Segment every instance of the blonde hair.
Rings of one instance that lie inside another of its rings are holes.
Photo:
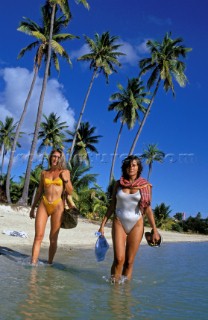
[[[66,162],[64,152],[60,149],[53,149],[50,154],[48,159],[49,165],[50,166],[51,166],[51,162],[53,154],[56,152],[57,152],[61,155],[60,156],[58,163],[58,167],[60,170],[65,169],[66,169]]]

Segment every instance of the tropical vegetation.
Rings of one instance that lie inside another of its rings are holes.
[[[69,17],[66,18],[62,16],[57,18],[54,11],[53,31],[50,36],[50,25],[52,13],[50,4],[47,0],[46,3],[41,9],[41,26],[27,17],[21,22],[17,30],[35,38],[35,40],[21,50],[17,58],[22,58],[25,54],[33,49],[36,49],[34,61],[34,72],[32,82],[27,96],[25,102],[22,113],[18,122],[9,161],[6,184],[6,191],[8,202],[11,203],[10,194],[10,178],[16,146],[20,135],[20,131],[26,115],[28,107],[34,88],[39,70],[42,64],[42,61],[47,62],[49,48],[49,44],[51,44],[51,48],[52,61],[57,71],[60,72],[58,56],[59,55],[66,59],[68,63],[71,63],[70,59],[67,53],[60,43],[69,39],[73,39],[76,37],[68,33],[64,34],[59,32],[68,24]],[[28,191],[30,170],[33,154],[30,154],[26,176],[26,180],[24,190],[24,194],[21,198],[21,202],[26,202],[26,199]],[[39,122],[36,121],[35,137],[31,148],[35,149],[39,127]],[[42,108],[39,105],[39,115],[38,119],[41,119]],[[48,64],[48,72],[50,75],[51,60]],[[51,35],[51,41],[49,40]],[[44,86],[47,80],[46,78]],[[42,98],[43,96],[43,90],[42,92]]]
[[[110,176],[109,182],[110,184],[113,178],[114,168],[118,147],[123,127],[126,124],[129,130],[133,128],[136,122],[140,123],[141,114],[144,114],[146,111],[144,104],[150,101],[146,98],[147,94],[144,90],[146,90],[142,83],[138,78],[133,78],[128,80],[128,84],[126,89],[120,84],[118,84],[118,88],[120,91],[115,93],[111,95],[110,100],[113,101],[108,108],[109,111],[113,110],[117,111],[116,117],[114,118],[114,122],[120,120],[121,124],[118,134],[111,165]]]
[[[183,39],[181,38],[171,39],[171,33],[166,33],[166,34],[161,42],[153,40],[148,40],[146,45],[150,52],[151,56],[147,58],[141,59],[139,63],[140,71],[140,77],[144,75],[150,71],[152,71],[148,79],[147,84],[147,88],[150,89],[154,86],[154,90],[148,107],[133,141],[129,154],[133,154],[136,145],[143,128],[151,109],[157,93],[161,83],[163,82],[163,87],[165,92],[172,91],[174,97],[175,93],[173,79],[173,77],[180,87],[185,87],[187,82],[187,78],[185,74],[185,65],[184,60],[178,60],[182,57],[183,59],[186,57],[187,53],[191,51],[191,48],[187,48],[182,45]]]
[[[76,140],[78,132],[86,106],[88,98],[92,88],[93,83],[98,74],[103,74],[106,79],[107,84],[109,79],[109,77],[113,72],[117,72],[114,66],[122,66],[118,59],[121,56],[125,54],[117,50],[122,46],[117,43],[119,37],[115,36],[111,36],[109,32],[104,32],[101,36],[97,33],[95,34],[95,38],[94,40],[86,36],[85,35],[85,40],[89,48],[90,52],[78,58],[78,61],[85,61],[90,62],[90,70],[93,70],[92,76],[86,94],[79,117],[76,127],[72,143],[70,153],[70,159],[72,158],[74,150]]]
[[[43,107],[48,78],[50,74],[50,67],[51,61],[53,58],[56,64],[58,60],[54,58],[58,57],[53,52],[57,53],[57,52],[65,57],[69,60],[68,56],[64,49],[59,45],[57,40],[53,38],[53,34],[55,30],[56,13],[59,7],[65,18],[64,23],[66,26],[71,19],[71,15],[68,3],[68,1],[64,0],[50,0],[45,3],[48,5],[49,13],[48,17],[49,19],[47,25],[47,53],[46,58],[44,75],[42,85],[39,101],[37,113],[34,132],[31,146],[27,165],[25,178],[25,182],[22,195],[18,202],[21,204],[27,204],[28,198],[29,187],[30,179],[30,175],[32,167],[32,163],[35,152],[41,120]],[[76,37],[71,35],[68,35],[68,39],[72,39]],[[62,34],[60,37],[56,38],[63,39]]]
[[[151,173],[152,173],[153,162],[158,162],[162,163],[164,159],[165,155],[165,153],[157,148],[157,144],[150,144],[147,146],[147,150],[146,148],[141,155],[141,159],[144,159],[146,164],[148,165],[148,171],[147,180],[149,181]]]
[[[73,194],[74,201],[83,216],[95,220],[100,220],[106,212],[112,193],[112,189],[115,182],[114,173],[114,166],[123,128],[125,124],[129,130],[136,127],[137,132],[128,154],[133,153],[145,123],[148,117],[161,84],[165,92],[171,91],[175,97],[174,80],[181,87],[185,86],[187,82],[185,71],[185,58],[191,49],[184,46],[182,38],[172,38],[171,33],[166,33],[162,41],[148,40],[149,57],[139,60],[139,76],[128,78],[126,87],[119,83],[117,92],[110,95],[108,111],[115,111],[117,116],[112,120],[116,123],[120,122],[119,134],[111,136],[116,138],[109,179],[109,183],[104,192],[97,182],[98,174],[94,173],[90,155],[99,153],[99,143],[102,136],[97,133],[97,128],[89,121],[83,121],[83,117],[93,84],[99,75],[103,75],[108,85],[110,75],[117,73],[121,65],[121,59],[124,55],[120,38],[107,31],[100,34],[96,32],[93,38],[83,36],[89,51],[79,57],[77,61],[88,62],[90,71],[92,71],[91,77],[74,130],[69,130],[69,123],[62,121],[59,114],[54,112],[47,114],[43,113],[44,101],[48,80],[55,68],[59,75],[61,71],[59,57],[64,58],[70,66],[71,60],[62,43],[79,37],[70,34],[61,32],[67,28],[72,17],[68,0],[47,0],[41,9],[41,21],[40,25],[29,18],[24,18],[17,30],[35,39],[20,51],[18,58],[21,58],[35,48],[33,71],[33,79],[19,118],[17,122],[11,117],[6,117],[4,122],[0,121],[0,148],[1,162],[0,201],[10,203],[27,205],[32,203],[40,178],[41,171],[47,168],[47,159],[52,148],[61,148],[66,150],[67,160],[67,166],[71,173],[71,178],[74,189]],[[14,163],[14,158],[17,147],[21,148],[20,139],[23,134],[21,130],[33,91],[38,74],[42,65],[44,65],[44,75],[37,110],[35,125],[32,129],[32,141],[26,171],[17,181],[11,174]],[[183,232],[191,232],[208,234],[208,219],[202,219],[200,212],[194,217],[184,218],[184,214],[179,212],[170,217],[172,209],[163,202],[153,208],[157,227],[161,229]],[[153,162],[163,163],[166,154],[158,148],[157,144],[149,144],[141,153],[141,157],[148,169],[147,179],[150,180],[156,170],[156,165],[153,173]],[[6,175],[3,171],[6,165],[4,157],[9,154],[9,161]],[[85,0],[77,0],[77,2],[89,9],[89,3]],[[38,163],[34,164],[34,156],[36,152],[41,155]]]
[[[78,162],[86,161],[89,165],[90,163],[90,152],[94,153],[98,153],[98,151],[96,147],[95,148],[95,144],[98,144],[99,140],[102,136],[100,135],[94,135],[95,130],[96,132],[96,127],[92,126],[91,127],[89,122],[82,122],[77,132],[76,137],[75,145],[73,151],[72,158],[70,159],[76,158],[80,161]],[[75,134],[76,133],[69,130],[65,131],[73,138],[65,139],[65,143],[66,142],[72,143],[74,139]]]
[[[38,148],[37,152],[40,153],[45,149],[48,154],[47,149],[48,147],[57,148],[63,148],[63,142],[65,138],[65,135],[64,130],[69,127],[68,126],[66,122],[60,122],[60,116],[58,116],[57,116],[54,112],[50,113],[48,117],[44,114],[43,115],[44,120],[45,118],[45,123],[43,120],[40,124],[40,129],[38,134],[38,138],[41,142],[41,143]]]
[[[11,150],[14,143],[15,137],[15,133],[17,125],[17,123],[14,123],[14,119],[11,117],[6,116],[5,121],[5,123],[4,124],[1,120],[0,123],[0,153],[2,157],[1,164],[1,169],[0,173],[2,177],[3,174],[4,160],[7,153],[7,152]],[[20,132],[17,134],[20,136],[24,133]],[[18,142],[16,146],[21,147],[21,146]]]

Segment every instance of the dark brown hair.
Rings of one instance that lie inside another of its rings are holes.
[[[122,176],[126,179],[130,178],[129,177],[127,173],[127,168],[129,168],[133,160],[136,160],[138,167],[138,172],[137,177],[138,179],[140,175],[143,169],[143,168],[140,158],[134,155],[131,155],[129,156],[123,160],[121,168],[122,172]]]
[[[58,168],[61,169],[66,169],[66,165],[65,156],[62,150],[60,149],[53,149],[50,154],[48,159],[49,165],[50,166],[51,166],[51,162],[53,154],[56,152],[60,153],[60,158],[58,162]]]

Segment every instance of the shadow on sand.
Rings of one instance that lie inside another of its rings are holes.
[[[89,282],[90,283],[95,281],[95,279],[101,279],[100,271],[96,267],[96,265],[93,269],[92,266],[82,265],[84,264],[78,265],[76,262],[72,263],[67,263],[65,264],[57,262],[54,262],[52,266],[48,265],[47,260],[39,259],[38,265],[36,266],[31,265],[31,256],[29,255],[16,250],[10,249],[12,248],[0,246],[0,256],[2,256],[19,265],[22,265],[24,268],[29,269],[39,267],[42,269],[41,267],[48,267],[52,270],[55,270],[69,273],[76,278],[85,282]],[[107,282],[102,279],[102,281]]]
[[[20,258],[21,259],[29,258],[29,255],[24,254],[18,251],[11,249],[7,247],[4,247],[0,246],[0,255],[2,255],[13,261],[18,262]]]

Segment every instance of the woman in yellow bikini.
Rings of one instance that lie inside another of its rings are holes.
[[[47,221],[49,216],[51,219],[51,225],[50,234],[49,238],[50,242],[48,258],[48,263],[52,264],[57,248],[57,244],[58,236],[61,224],[64,207],[63,199],[62,198],[63,190],[66,190],[67,194],[71,195],[73,190],[70,178],[70,172],[66,169],[64,153],[61,150],[57,149],[52,151],[49,157],[49,170],[42,171],[40,183],[30,212],[30,218],[35,218],[35,235],[32,250],[32,255],[31,264],[37,264],[41,245],[44,235]],[[40,200],[36,215],[35,214],[35,209],[37,204]]]

